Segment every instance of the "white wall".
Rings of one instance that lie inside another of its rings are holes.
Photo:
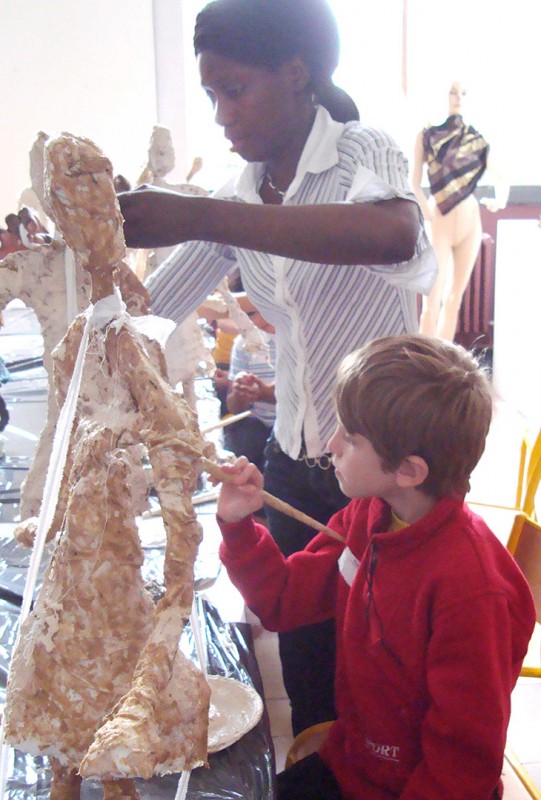
[[[541,423],[541,377],[539,351],[539,344],[541,340],[541,316],[539,312],[539,299],[541,295],[541,231],[537,220],[499,220],[498,225],[495,291],[494,362],[494,384],[497,394],[518,410],[537,428]]]
[[[541,160],[538,155],[537,143],[541,141],[541,113],[538,100],[541,69],[541,49],[538,44],[541,27],[541,3],[537,0],[456,0],[452,3],[442,0],[408,0],[409,30],[409,74],[408,121],[419,129],[428,123],[439,124],[447,115],[448,90],[451,81],[461,79],[469,89],[464,117],[484,135],[490,145],[494,165],[513,185],[541,185]]]
[[[115,172],[122,172],[130,181],[136,179],[145,163],[152,126],[156,123],[152,10],[152,0],[17,0],[2,3],[2,68],[0,72],[0,96],[2,100],[2,124],[0,128],[1,179],[0,184],[0,226],[6,213],[17,210],[18,195],[29,185],[28,152],[38,131],[54,134],[64,130],[93,139],[112,160]]]
[[[195,155],[203,157],[205,167],[195,181],[213,189],[240,162],[230,154],[221,131],[214,124],[211,106],[201,90],[191,41],[195,16],[206,0],[19,0],[2,2],[2,64],[0,88],[4,111],[0,131],[0,226],[6,213],[15,210],[20,192],[29,184],[28,151],[39,129],[51,133],[66,130],[93,138],[112,160],[115,169],[134,183],[145,163],[152,125],[158,123],[171,127],[178,164],[170,180],[183,180]],[[498,5],[492,0],[456,0],[451,8],[446,0],[408,0],[408,97],[402,94],[402,19],[404,0],[331,0],[342,32],[342,59],[335,79],[356,99],[364,123],[388,128],[409,156],[416,132],[428,122],[439,123],[446,115],[448,82],[459,75],[470,83],[470,120],[489,140],[497,167],[512,184],[541,184],[541,161],[536,144],[541,141],[541,118],[537,86],[541,69],[541,50],[537,41],[541,23],[541,1],[519,0]],[[159,43],[155,59],[154,33]]]
[[[538,102],[541,59],[539,36],[541,29],[541,2],[534,0],[505,0],[499,4],[491,0],[380,0],[376,4],[363,0],[330,0],[341,28],[342,56],[336,79],[356,100],[364,123],[385,128],[394,136],[407,154],[411,155],[416,134],[427,124],[439,124],[446,119],[448,107],[448,90],[452,80],[461,79],[468,85],[469,95],[465,116],[485,137],[491,146],[495,166],[513,184],[541,184],[541,163],[535,142],[541,142],[541,110]],[[402,24],[404,7],[408,8],[407,97],[402,93]]]

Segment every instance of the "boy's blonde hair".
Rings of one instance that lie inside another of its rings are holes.
[[[463,496],[468,490],[470,475],[483,453],[492,415],[492,390],[487,376],[473,355],[460,346],[420,334],[388,337],[375,340],[344,358],[339,368],[335,394],[338,417],[348,432],[361,434],[369,440],[381,459],[383,470],[395,471],[404,458],[413,455],[422,456],[429,468],[428,476],[419,489],[437,498],[447,495]]]

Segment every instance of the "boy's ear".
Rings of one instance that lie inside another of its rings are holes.
[[[415,488],[420,486],[426,479],[429,473],[429,469],[425,460],[421,457],[416,455],[405,457],[395,472],[397,483],[401,488]]]

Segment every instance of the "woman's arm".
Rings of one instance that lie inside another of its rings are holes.
[[[419,215],[415,202],[400,198],[376,202],[289,206],[239,203],[203,197],[192,197],[151,189],[144,189],[119,195],[127,244],[132,247],[148,247],[165,246],[192,240],[215,242],[310,262],[330,264],[393,264],[408,260],[413,257],[419,232]]]

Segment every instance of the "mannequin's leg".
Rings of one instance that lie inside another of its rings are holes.
[[[421,333],[434,336],[437,330],[443,294],[447,277],[452,250],[452,227],[444,216],[434,221],[432,228],[432,244],[438,265],[438,274],[435,282],[428,296],[424,296],[419,329]]]
[[[478,254],[482,239],[482,229],[478,206],[471,212],[470,225],[467,233],[453,249],[453,263],[450,283],[445,289],[440,316],[436,332],[440,338],[452,341],[456,331],[458,316],[463,296],[467,286]]]

